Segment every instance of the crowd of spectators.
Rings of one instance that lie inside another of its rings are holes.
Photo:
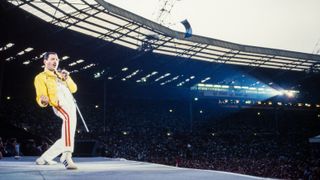
[[[78,140],[95,140],[99,142],[98,154],[103,156],[158,163],[182,167],[219,170],[266,177],[290,179],[320,177],[320,169],[319,148],[309,143],[307,138],[317,134],[316,130],[319,126],[319,118],[315,112],[306,111],[281,113],[268,110],[250,110],[230,113],[224,115],[220,114],[218,119],[211,114],[220,113],[212,111],[209,116],[208,108],[200,113],[197,105],[192,107],[195,109],[190,109],[190,104],[181,102],[154,101],[150,100],[140,101],[134,100],[130,101],[109,101],[105,109],[101,104],[90,104],[80,107],[90,129],[91,133],[85,133],[79,120],[76,138]],[[0,144],[1,152],[0,156],[39,155],[47,149],[52,142],[60,136],[60,126],[61,120],[54,115],[51,109],[41,109],[27,102],[19,104],[9,104],[0,110],[2,114],[8,122],[40,137],[41,141],[29,139],[22,143],[21,152],[15,152],[17,143],[15,138],[9,139],[4,143]],[[289,118],[293,123],[286,123]],[[298,119],[302,117],[306,119]]]
[[[4,157],[13,157],[17,159],[18,159],[22,156],[39,156],[49,148],[49,144],[43,140],[41,144],[37,145],[35,140],[33,139],[29,139],[23,142],[22,146],[19,145],[22,144],[18,142],[17,138],[9,138],[4,141],[3,140],[1,136],[0,139],[0,159],[2,159]]]
[[[18,143],[16,138],[11,138],[3,142],[2,137],[0,137],[0,159],[2,159],[4,157],[14,157],[18,158],[20,154],[19,149],[19,143]]]

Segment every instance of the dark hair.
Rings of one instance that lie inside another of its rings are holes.
[[[49,55],[54,54],[58,54],[55,52],[45,52],[44,56],[43,56],[45,61],[46,60],[47,60],[49,56]]]

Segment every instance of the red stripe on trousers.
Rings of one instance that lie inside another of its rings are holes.
[[[57,108],[59,112],[63,115],[66,120],[65,129],[65,145],[67,146],[71,146],[70,143],[70,121],[68,113],[66,113],[66,112],[62,107],[58,106]]]

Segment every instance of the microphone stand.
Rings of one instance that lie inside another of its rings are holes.
[[[89,132],[89,130],[84,119],[80,110],[77,104],[76,100],[73,95],[69,88],[67,89],[69,90],[75,104],[76,108],[77,111],[79,115],[86,130],[86,132],[90,133]],[[58,78],[61,79],[62,79],[55,70],[54,72],[56,72]]]
[[[80,110],[77,104],[76,100],[72,94],[71,92],[70,92],[73,98],[77,111],[81,119],[86,130],[86,132],[90,133],[89,132],[89,130],[84,119]]]

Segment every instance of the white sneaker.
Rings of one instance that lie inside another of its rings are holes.
[[[73,163],[75,162],[72,162],[65,160],[63,163],[66,168],[66,169],[71,170],[76,170],[77,168],[77,166]]]
[[[52,160],[45,160],[47,165],[54,165],[58,164],[56,161]]]
[[[76,170],[77,168],[77,167],[73,161],[71,157],[72,157],[72,156],[71,152],[66,152],[64,153],[63,153],[60,159],[60,162],[62,159],[62,164],[65,164],[63,165],[67,168],[65,169],[72,170]]]
[[[39,165],[45,165],[46,163],[44,159],[40,157],[41,158],[37,158],[36,160],[36,164]]]
[[[67,152],[66,152],[62,153],[62,154],[60,158],[60,162],[63,163],[66,159]]]
[[[56,161],[50,160],[46,160],[41,157],[37,159],[36,162],[37,165],[55,165],[58,163]]]

